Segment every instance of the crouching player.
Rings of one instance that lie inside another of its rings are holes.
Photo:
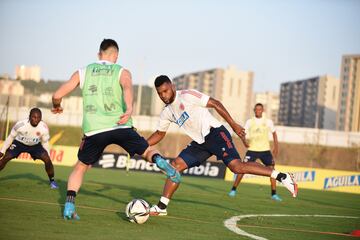
[[[44,162],[46,171],[49,178],[50,186],[51,189],[57,189],[58,186],[54,179],[54,168],[49,155],[49,144],[48,142],[50,137],[48,128],[45,122],[42,121],[42,111],[38,108],[33,108],[30,112],[29,118],[17,122],[12,129],[11,132],[5,141],[0,152],[0,171],[4,168],[9,161],[13,159],[18,157],[20,153],[25,152],[29,153],[34,160],[39,159]]]

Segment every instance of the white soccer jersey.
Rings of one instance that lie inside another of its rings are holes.
[[[205,136],[209,134],[211,126],[212,127],[216,128],[222,125],[218,120],[214,118],[206,107],[208,101],[210,97],[198,91],[194,90],[183,90],[179,91],[176,91],[176,95],[173,103],[166,105],[163,110],[160,116],[159,124],[157,130],[159,131],[166,132],[172,122],[177,124],[181,128],[185,131],[185,133],[189,136],[195,141],[200,144],[204,143],[205,139]]]
[[[50,137],[48,128],[46,124],[42,121],[40,121],[38,125],[34,128],[30,123],[29,119],[25,119],[17,122],[12,129],[10,134],[4,143],[3,148],[2,146],[1,152],[4,153],[11,144],[14,139],[28,146],[33,146],[41,142],[44,148],[49,152],[48,146],[48,142]]]

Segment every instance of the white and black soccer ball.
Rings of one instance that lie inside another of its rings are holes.
[[[145,200],[141,199],[134,199],[127,204],[125,212],[127,217],[128,217],[129,221],[134,223],[141,224],[145,223],[149,217],[150,207],[150,206]]]

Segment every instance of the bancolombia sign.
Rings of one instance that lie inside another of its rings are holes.
[[[103,153],[101,157],[98,162],[92,166],[95,167],[117,169],[136,171],[156,172],[160,172],[160,169],[155,165],[157,164],[150,163],[145,160],[140,156],[137,155],[131,158],[130,158],[125,154]],[[216,178],[221,178],[223,179],[225,175],[226,167],[222,162],[204,162],[202,165],[185,170],[181,175],[186,175],[203,177]]]

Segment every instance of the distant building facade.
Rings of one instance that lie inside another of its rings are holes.
[[[15,79],[20,80],[32,80],[36,82],[40,82],[41,78],[41,70],[40,66],[28,66],[22,65],[18,66],[17,64],[15,71]]]
[[[338,109],[337,124],[337,130],[347,131],[351,131],[360,132],[360,54],[358,55],[343,55],[342,60],[340,78],[340,92]]]
[[[280,90],[280,103],[278,117],[278,121],[280,125],[288,126],[301,127],[327,129],[336,129],[336,115],[338,103],[340,81],[333,77],[325,75],[326,76],[320,76],[298,81],[282,83]]]
[[[253,82],[254,73],[250,72],[240,71],[233,66],[229,66],[228,68],[218,68],[202,71],[184,74],[178,76],[173,79],[173,82],[178,90],[187,89],[195,89],[221,101],[236,121],[244,125],[246,119],[250,116]]]

